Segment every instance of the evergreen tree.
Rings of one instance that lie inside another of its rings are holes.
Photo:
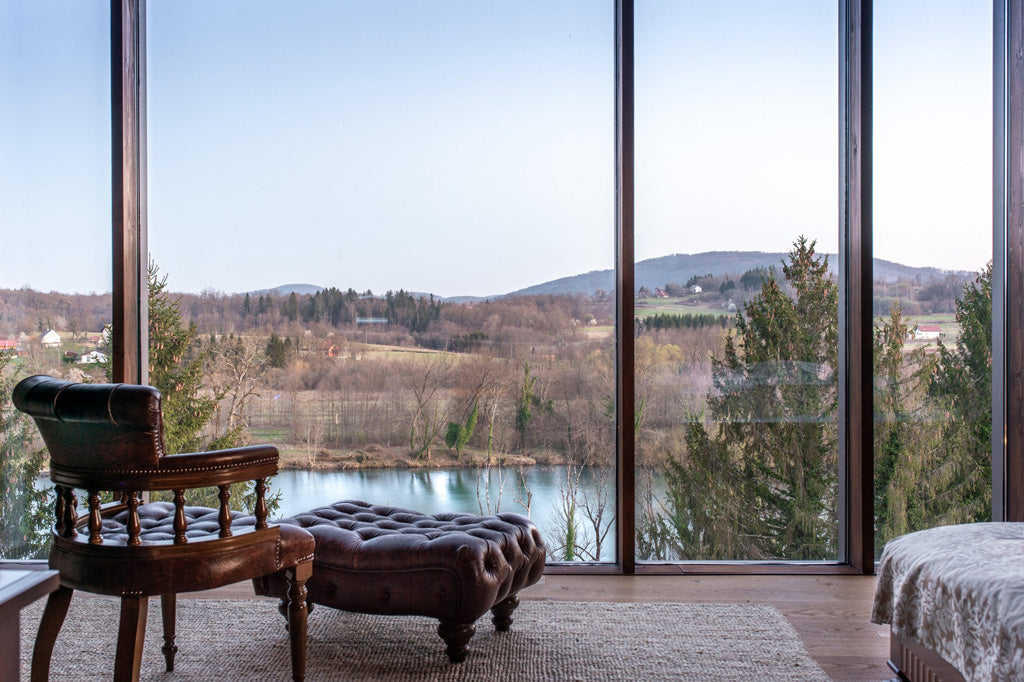
[[[17,559],[45,558],[48,552],[50,538],[49,529],[52,519],[49,508],[53,492],[48,489],[37,490],[35,484],[46,464],[45,450],[33,448],[35,430],[30,418],[16,410],[10,400],[16,379],[6,370],[11,358],[9,353],[0,350],[0,559],[12,560]]]
[[[920,474],[923,453],[929,450],[927,427],[923,422],[924,395],[934,364],[922,347],[908,351],[905,347],[912,330],[903,317],[898,301],[891,306],[889,318],[874,330],[875,467],[874,472],[875,548],[879,554],[888,539],[922,527],[924,513],[921,502],[925,494]]]
[[[149,383],[161,391],[166,445],[169,453],[192,452],[233,446],[240,435],[236,430],[211,439],[203,433],[214,417],[219,396],[203,391],[204,365],[205,355],[196,344],[197,326],[193,321],[187,325],[183,321],[179,300],[172,297],[167,290],[166,276],[160,278],[157,265],[151,261],[149,268],[148,294],[149,310]]]
[[[669,518],[660,521],[683,559],[716,558],[777,558],[818,560],[835,556],[837,548],[837,431],[836,427],[838,327],[837,286],[829,275],[827,257],[818,257],[811,242],[800,236],[783,267],[784,283],[768,271],[758,295],[745,303],[735,319],[735,333],[727,335],[723,356],[712,361],[713,388],[707,399],[712,431],[697,421],[688,427],[686,457],[671,460],[665,472],[669,490]]]
[[[282,340],[276,333],[272,333],[266,347],[267,364],[271,367],[280,368],[284,368],[287,363],[288,354],[291,346],[291,339],[289,338]]]
[[[934,493],[927,502],[927,516],[933,525],[991,520],[991,437],[992,287],[990,262],[973,281],[966,284],[956,302],[956,319],[961,331],[954,347],[949,348],[939,340],[936,370],[928,392],[940,409],[949,413],[943,424],[941,454],[926,471]]]

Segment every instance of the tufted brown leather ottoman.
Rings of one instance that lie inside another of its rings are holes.
[[[316,538],[313,573],[307,584],[309,602],[349,611],[378,614],[427,616],[439,619],[438,632],[447,645],[447,654],[452,662],[464,661],[477,619],[491,609],[496,630],[507,631],[512,623],[512,613],[519,603],[517,592],[539,580],[544,570],[545,548],[536,526],[525,517],[510,513],[486,516],[452,513],[433,515],[357,501],[343,501],[275,522],[302,527]],[[288,587],[275,574],[253,581],[258,594],[283,597]]]

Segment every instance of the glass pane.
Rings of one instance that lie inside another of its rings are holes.
[[[529,513],[547,539],[551,560],[613,560],[613,276],[613,38],[611,2],[443,2],[255,2],[240,12],[236,2],[151,3],[148,12],[150,245],[162,287],[163,335],[180,320],[187,350],[173,358],[154,344],[154,381],[165,390],[182,390],[170,378],[190,359],[202,370],[184,392],[200,399],[200,420],[171,415],[182,426],[171,448],[215,442],[270,442],[280,447],[285,470],[273,480],[281,515],[348,498],[432,511]]]
[[[637,549],[639,561],[718,560],[836,560],[838,531],[836,394],[837,386],[837,124],[838,79],[837,10],[835,4],[799,2],[735,3],[638,0],[636,7],[636,230]]]
[[[991,519],[991,258],[992,58],[991,3],[911,2],[889,0],[875,2],[874,158],[875,338],[875,467],[876,553],[880,555],[885,541],[897,535],[933,526]]]
[[[0,120],[0,235],[4,257],[0,277],[0,488],[5,491],[0,508],[0,559],[45,558],[52,517],[47,508],[50,493],[43,473],[47,468],[45,451],[34,425],[10,405],[11,392],[18,379],[41,373],[82,381],[105,379],[107,340],[102,331],[111,319],[110,111],[108,2],[20,2],[0,1]]]

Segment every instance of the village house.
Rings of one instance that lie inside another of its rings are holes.
[[[940,338],[941,332],[941,327],[938,325],[918,325],[912,334],[912,338],[916,340],[936,340]]]
[[[43,333],[39,338],[41,345],[46,348],[53,348],[61,346],[61,336],[55,331],[51,329]]]

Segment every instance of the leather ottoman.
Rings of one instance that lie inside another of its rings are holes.
[[[512,613],[518,604],[518,591],[539,581],[544,569],[545,547],[536,526],[526,517],[508,512],[488,517],[454,513],[432,515],[357,501],[342,501],[274,522],[302,527],[314,536],[316,542],[312,576],[307,583],[308,602],[356,612],[379,614],[428,616],[439,620],[438,632],[446,644],[450,661],[464,661],[477,619],[490,609],[496,630],[507,631],[512,623]],[[257,594],[284,597],[288,586],[274,574],[253,581]]]

